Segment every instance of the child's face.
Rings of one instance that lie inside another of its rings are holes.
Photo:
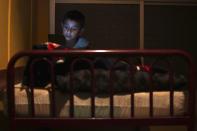
[[[76,22],[76,21],[68,19],[69,20],[66,20],[62,26],[63,32],[64,38],[65,36],[66,41],[71,41],[76,40],[79,36],[81,32],[81,31],[79,23]]]

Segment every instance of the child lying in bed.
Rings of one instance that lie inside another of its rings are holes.
[[[76,10],[71,10],[65,14],[61,23],[62,31],[62,33],[65,39],[65,43],[63,44],[49,42],[43,43],[45,44],[37,45],[33,46],[33,49],[52,50],[55,49],[67,49],[71,48],[80,49],[85,49],[89,48],[89,44],[88,40],[83,37],[82,36],[84,30],[85,22],[85,16],[80,12]],[[40,61],[35,64],[34,69],[35,74],[34,74],[36,78],[34,86],[44,86],[49,82],[50,76],[49,72],[47,68],[48,67],[48,63],[44,61]],[[30,58],[26,66],[22,83],[24,85],[29,85],[30,82],[29,77],[30,75],[29,68],[32,61],[32,58]],[[61,63],[56,65],[56,73],[59,74],[63,74],[67,71],[63,69],[66,69],[65,64],[64,64]]]

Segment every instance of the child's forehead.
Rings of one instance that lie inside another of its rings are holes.
[[[68,19],[64,21],[63,25],[76,26],[80,26],[80,25],[77,21],[70,19]]]

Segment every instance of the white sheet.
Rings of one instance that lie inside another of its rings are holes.
[[[167,90],[162,92],[153,92],[153,104],[154,116],[169,116],[170,109],[169,104],[170,93]],[[49,116],[50,112],[50,106],[49,93],[47,89],[35,89],[34,91],[35,97],[34,95],[35,106],[36,116]],[[130,117],[131,109],[130,108],[131,99],[130,94],[115,94],[114,97],[114,117]],[[74,97],[75,113],[74,113],[76,117],[90,117],[91,108],[90,103],[91,98],[89,97],[90,95],[86,93],[81,93],[79,94],[75,94]],[[145,92],[140,93],[134,93],[134,117],[144,117],[149,116],[149,93]],[[20,85],[16,85],[15,92],[15,97],[16,111],[18,115],[28,115],[28,102],[26,90],[22,89]],[[56,105],[57,109],[56,113],[61,117],[69,116],[69,95],[58,91],[54,94],[56,95]],[[95,97],[95,102],[96,108],[95,113],[96,117],[109,117],[109,96],[100,95]],[[176,91],[174,94],[174,115],[183,115],[186,111],[186,96],[184,92],[180,91]]]

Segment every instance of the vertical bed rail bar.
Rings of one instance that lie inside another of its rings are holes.
[[[95,94],[96,90],[95,81],[95,76],[94,65],[90,59],[86,58],[75,58],[71,63],[71,68],[70,66],[71,71],[70,78],[70,85],[71,83],[70,87],[71,91],[70,98],[71,98],[70,103],[70,117],[74,117],[74,98],[73,100],[74,88],[73,80],[74,70],[74,65],[79,61],[83,61],[87,62],[90,66],[91,76],[92,74],[91,81],[91,88],[92,86],[91,91],[91,117],[95,117]]]
[[[94,62],[88,59],[84,59],[84,61],[86,61],[90,64],[91,76],[92,74],[91,81],[91,88],[92,86],[91,91],[91,117],[95,117],[95,98],[96,90],[96,86],[95,77],[96,79],[95,75],[94,64],[91,62]]]
[[[153,62],[152,67],[160,62],[164,62],[162,63],[167,64],[167,67],[169,71],[169,74],[168,81],[170,89],[169,94],[169,112],[170,116],[173,116],[174,114],[174,88],[173,90],[174,82],[174,72],[172,64],[166,57],[164,58],[157,59]],[[151,78],[150,76],[151,80],[151,86],[149,87],[153,87],[152,74],[150,74]]]
[[[134,107],[134,99],[135,101],[134,96],[134,88],[132,88],[131,91],[131,98],[130,96],[131,100],[131,113],[130,117],[134,117],[135,112]]]
[[[17,60],[16,56],[15,56],[11,58],[7,66],[7,80],[6,78],[7,84],[7,91],[8,107],[8,111],[9,121],[11,121],[10,125],[8,126],[12,126],[16,124],[14,124],[14,119],[16,116],[15,101],[15,96],[14,83],[15,79],[14,77],[15,71],[14,67]]]
[[[52,85],[52,89],[49,89],[49,97],[50,101],[51,105],[50,103],[50,108],[51,116],[53,116],[54,118],[56,110],[55,109],[55,91],[54,87],[55,89],[54,85],[55,81],[54,74],[55,74],[54,70],[54,66],[53,64],[50,60],[46,59],[36,58],[33,60],[32,61],[30,65],[30,71],[29,69],[30,75],[30,89],[27,89],[27,94],[31,95],[30,96],[30,98],[29,102],[30,102],[29,106],[29,110],[33,117],[34,115],[35,117],[35,112],[34,97],[34,90],[35,84],[34,86],[35,78],[33,71],[34,73],[34,67],[36,62],[43,61],[47,62],[49,65],[50,70],[50,74]]]
[[[70,101],[69,115],[70,118],[73,118],[74,116],[74,95],[73,97],[74,93],[74,91],[73,87],[74,89],[73,84],[73,73],[74,75],[73,70],[73,61],[70,68],[71,70],[70,69],[70,73],[69,77],[70,75],[69,86]]]
[[[110,100],[110,113],[109,111],[110,115],[109,113],[110,117],[110,118],[114,118],[114,97],[113,84],[113,71],[114,73],[113,65],[110,69],[110,76],[109,74],[110,81],[108,82],[110,82],[109,86]]]
[[[169,69],[170,69],[169,72],[169,77],[170,91],[170,116],[173,116],[174,114],[174,92],[173,87],[174,89],[173,85],[174,87],[174,71],[172,67],[172,63],[168,61]]]
[[[130,104],[130,117],[133,118],[134,116],[135,111],[134,106],[135,108],[134,104],[136,104],[134,102],[135,98],[134,100],[134,95],[136,84],[135,86],[134,82],[135,84],[134,75],[136,71],[136,67],[131,63],[133,62],[131,62],[127,59],[123,60],[125,59],[121,60],[125,62],[129,65],[129,74],[128,78],[129,76],[128,87],[130,88],[129,92],[130,90],[130,101],[131,99]]]
[[[92,86],[90,87],[92,87],[91,96],[91,117],[95,117],[95,98],[96,88],[95,77],[96,79],[95,74],[94,66],[92,62],[93,61],[89,61],[91,66],[91,70],[92,78],[91,77],[92,81],[91,79]]]
[[[154,113],[154,110],[153,105],[154,107],[153,98],[153,90],[154,86],[153,81],[153,72],[154,71],[150,70],[149,74],[150,78],[149,77],[150,82],[149,87],[150,92],[149,93],[149,102],[150,106],[149,115],[151,117],[153,117]],[[154,63],[153,61],[153,64],[151,66],[152,69],[153,66],[156,62]]]
[[[50,105],[51,116],[54,117],[56,116],[56,108],[55,101],[56,103],[55,98],[55,78],[54,74],[55,76],[54,65],[52,62],[48,61],[50,65],[51,75],[50,73],[51,77],[51,88],[49,89],[50,97],[51,104]]]
[[[134,67],[130,64],[129,60],[121,58],[120,58],[115,61],[110,69],[110,82],[109,86],[110,85],[109,89],[110,95],[110,117],[113,118],[114,118],[114,96],[113,98],[114,94],[114,86],[113,88],[114,84],[113,86],[114,81],[113,78],[114,74],[113,73],[115,72],[115,68],[116,64],[120,62],[125,62],[128,66],[129,64],[129,70],[130,68],[129,74],[128,78],[129,77],[128,87],[131,87],[131,79],[132,77],[130,76],[134,75],[132,73],[134,72],[132,67]],[[134,115],[134,88],[131,88],[131,109],[130,107],[131,111],[130,109],[131,113],[130,112],[132,118]]]
[[[131,112],[130,118],[131,116],[131,118],[134,117],[135,112],[134,107],[134,101],[135,101],[134,97],[135,99],[134,95],[135,87],[138,85],[135,84],[135,80],[133,79],[135,79],[134,75],[136,71],[136,67],[132,64],[130,64],[130,73],[131,79],[130,77],[131,82],[130,80],[130,86],[129,86],[131,89],[131,99],[130,97],[131,101],[131,110],[130,108]]]
[[[150,72],[150,80],[151,86],[149,88],[150,92],[149,90],[149,102],[150,106],[149,115],[151,117],[153,117],[153,111],[154,113],[153,109],[154,111],[153,105],[154,107],[153,102],[153,86],[152,88],[153,83],[152,76],[152,72]]]
[[[34,81],[35,83],[34,76],[35,78],[33,71],[34,73],[33,69],[34,71],[34,65],[36,61],[37,60],[33,60],[30,66],[30,72],[29,70],[30,74],[30,89],[26,89],[29,91],[26,93],[31,93],[29,94],[30,96],[30,101],[28,102],[31,102],[27,105],[29,105],[29,112],[33,118],[34,116],[35,118],[35,112],[34,97]]]

